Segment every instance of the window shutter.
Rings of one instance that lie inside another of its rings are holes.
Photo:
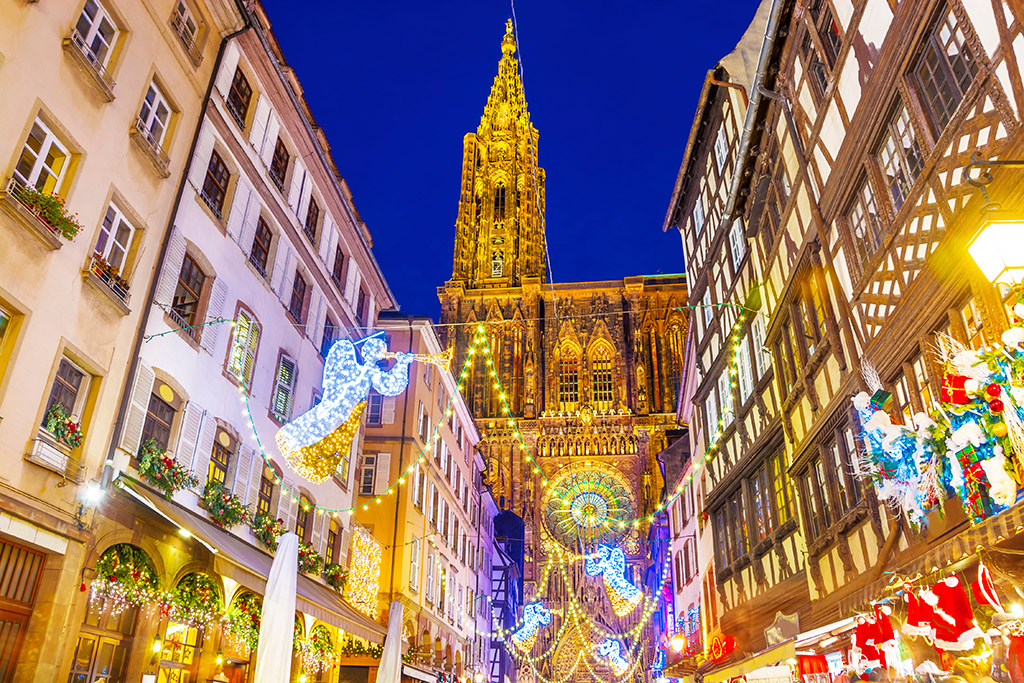
[[[301,222],[304,224],[311,197],[312,185],[312,179],[308,174],[303,184],[299,204],[297,208],[297,215]]]
[[[330,253],[330,248],[333,241],[334,224],[329,214],[324,213],[324,217],[319,248],[319,256],[326,266],[328,260],[328,256]]]
[[[244,499],[251,512],[255,512],[262,475],[265,465],[261,453],[244,445],[241,447],[250,450],[251,454],[250,470],[248,484],[246,494]]]
[[[427,518],[432,522],[435,520],[435,486],[432,482],[430,485],[429,494],[427,502],[428,508]]]
[[[413,538],[410,548],[410,575],[409,586],[414,590],[418,589],[419,585],[419,566],[420,544],[419,539]]]
[[[191,399],[186,406],[176,450],[176,461],[185,468],[190,470],[196,453],[196,445],[205,410]]]
[[[278,516],[284,521],[286,531],[294,531],[298,502],[293,496],[288,493],[293,491],[294,482],[284,478],[284,487],[287,491],[282,490],[279,497],[280,501],[279,512]]]
[[[261,94],[258,98],[249,136],[250,142],[256,151],[261,156],[267,145],[273,146],[273,141],[268,141],[268,137],[266,133],[271,110],[267,97]]]
[[[315,508],[311,508],[310,513],[313,517],[312,522],[311,543],[314,549],[318,553],[323,554],[321,545],[323,532],[322,532],[326,515],[319,514]]]
[[[217,277],[213,282],[211,294],[206,313],[206,321],[212,321],[218,319],[222,315],[227,296],[228,288],[222,277]],[[212,355],[220,335],[221,329],[229,325],[225,323],[218,323],[203,326],[201,336],[201,345],[204,350]]]
[[[175,227],[164,259],[162,272],[156,295],[157,303],[167,306],[171,305],[186,251],[186,242],[180,231]]]
[[[384,397],[382,404],[382,424],[393,424],[395,420],[396,404],[396,397]]]
[[[297,217],[299,216],[298,212],[298,208],[305,184],[305,179],[306,171],[304,165],[299,158],[293,161],[294,167],[292,174],[291,183],[288,193],[288,203]]]
[[[241,227],[237,237],[238,243],[243,252],[248,255],[251,251],[258,221],[261,209],[261,204],[256,193],[251,193],[244,217],[240,217],[241,223]]]
[[[258,203],[253,196],[252,188],[243,175],[238,180],[234,198],[227,218],[226,229],[229,236],[235,241],[239,241],[239,235],[243,229],[243,224],[252,203]]]
[[[350,258],[348,263],[346,275],[344,298],[348,301],[351,306],[355,306],[355,301],[354,297],[357,289],[359,277],[359,271],[358,266],[354,259]]]
[[[314,344],[318,349],[322,339],[325,328],[328,304],[325,296],[320,296],[319,305],[317,313],[314,337],[312,339]],[[335,329],[335,342],[338,339],[339,331]]]
[[[379,496],[386,493],[390,482],[390,463],[391,453],[378,453],[376,461],[375,481],[374,494]]]
[[[280,296],[280,292],[290,258],[290,248],[287,242],[282,235],[278,240],[276,255],[275,255],[271,280],[271,289]]]
[[[204,119],[194,154],[192,158],[188,176],[190,182],[197,192],[201,192],[215,143],[215,138],[213,129],[208,120]]]
[[[121,448],[129,453],[133,457],[137,455],[155,377],[154,373],[147,364],[140,361],[137,370],[134,387],[131,396],[131,402],[121,437]]]
[[[317,333],[317,322],[322,302],[322,297],[316,288],[311,286],[309,294],[309,300],[306,318],[305,333],[308,339],[310,339],[316,349],[319,350],[319,342],[321,338]]]
[[[239,444],[237,451],[234,457],[237,459],[233,481],[232,490],[234,494],[244,501],[246,497],[250,478],[251,463],[253,456],[253,450],[244,444]]]
[[[297,266],[297,255],[289,248],[286,262],[284,265],[284,271],[280,286],[278,293],[279,298],[287,309],[294,284],[295,273]]]
[[[265,142],[260,153],[261,158],[265,165],[269,167],[272,162],[274,153],[280,130],[280,121],[274,111],[270,110],[267,124],[266,133],[264,138]]]
[[[202,425],[195,457],[192,468],[194,474],[200,483],[200,487],[205,485],[210,458],[214,443],[217,427],[216,421],[211,414],[207,413]]]
[[[293,400],[295,377],[295,365],[293,360],[283,355],[279,360],[271,409],[274,414],[283,421],[290,419]]]
[[[223,58],[221,69],[216,78],[215,84],[217,89],[223,97],[227,97],[239,60],[240,53],[237,43],[233,41],[228,43]]]

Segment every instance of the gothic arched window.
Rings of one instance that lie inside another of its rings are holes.
[[[495,187],[494,202],[494,211],[493,220],[496,222],[502,221],[505,215],[506,201],[506,188],[503,182],[499,182]]]
[[[579,405],[579,357],[575,350],[566,347],[561,354],[559,378],[559,399],[560,409],[566,411],[574,411]]]
[[[607,345],[601,344],[594,352],[591,359],[592,385],[594,407],[602,411],[611,411],[614,403],[614,383],[612,355]]]

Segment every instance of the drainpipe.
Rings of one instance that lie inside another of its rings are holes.
[[[402,495],[395,495],[395,522],[393,532],[391,566],[389,592],[389,605],[393,602],[395,590],[395,569],[397,549],[399,509]],[[407,389],[403,405],[402,429],[399,454],[399,473],[404,471],[404,451],[407,438],[407,419],[411,392]],[[410,316],[407,320],[409,334],[408,353],[413,353],[413,334],[412,319]],[[415,377],[410,374],[410,384],[414,385]]]
[[[742,84],[739,84],[721,80],[712,77],[708,79],[710,83],[718,86],[730,88],[738,90],[740,93],[745,107],[749,107],[749,101],[746,89]]]
[[[250,14],[243,0],[235,0],[236,6],[243,20],[242,27],[222,38],[188,152],[187,162],[183,170],[165,232],[155,264],[153,276],[145,300],[146,312],[141,316],[124,385],[114,424],[106,461],[104,462],[100,481],[100,486],[104,489],[108,488],[113,477],[113,461],[117,446],[121,437],[130,399],[136,378],[145,331],[152,314],[152,307],[177,214],[191,168],[200,131],[208,109],[216,79],[227,45],[234,39],[249,30],[252,26]]]

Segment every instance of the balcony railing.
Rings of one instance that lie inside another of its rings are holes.
[[[92,79],[102,95],[107,101],[111,101],[115,98],[113,91],[115,83],[102,60],[92,49],[77,29],[73,28],[68,37],[63,42],[64,47]]]
[[[265,268],[259,261],[256,256],[251,252],[249,256],[249,261],[252,266],[266,279],[266,273]]]
[[[131,134],[142,151],[151,161],[161,177],[165,178],[170,176],[169,168],[170,159],[160,142],[141,118],[136,118]]]
[[[274,167],[272,165],[268,174],[270,178],[279,191],[284,192],[284,179],[283,174],[279,176],[275,171]]]
[[[200,190],[200,195],[205,203],[214,214],[218,220],[222,220],[222,210],[212,198],[204,190]]]
[[[170,21],[171,26],[179,38],[188,55],[195,66],[199,66],[202,60],[202,55],[196,40],[196,32],[190,32],[182,16],[175,14]]]
[[[86,475],[86,467],[73,458],[59,446],[48,433],[41,431],[39,437],[32,440],[29,452],[25,456],[26,460],[60,475],[65,479],[78,483],[84,482]]]
[[[247,111],[241,108],[246,105],[243,103],[236,103],[233,97],[229,96],[225,101],[226,107],[241,129],[245,131],[246,125],[246,117]]]
[[[54,227],[40,215],[39,210],[26,200],[27,185],[18,176],[12,176],[5,185],[1,199],[10,206],[8,210],[16,216],[24,226],[30,230],[38,239],[51,249],[59,249],[62,244],[58,233]]]
[[[195,339],[197,333],[195,328],[172,307],[167,309],[167,313],[171,320],[189,336]]]
[[[109,265],[101,258],[94,255],[90,264],[90,270],[110,291],[115,296],[126,305],[129,303],[130,296],[128,283],[121,276],[117,269]]]

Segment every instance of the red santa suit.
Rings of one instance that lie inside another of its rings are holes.
[[[931,590],[936,600],[932,606],[935,614],[934,622],[935,630],[935,647],[950,651],[965,651],[973,648],[975,639],[983,637],[984,633],[975,620],[968,596],[960,580],[954,575],[935,584]]]

